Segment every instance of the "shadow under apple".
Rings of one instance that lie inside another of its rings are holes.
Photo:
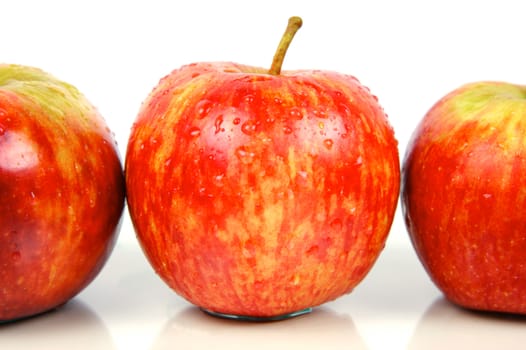
[[[438,349],[470,349],[485,350],[522,348],[526,342],[526,316],[513,315],[469,310],[462,308],[448,301],[443,297],[439,297],[426,311],[418,323],[409,344],[408,349],[425,349],[429,350]]]
[[[98,315],[80,300],[74,299],[59,307],[35,316],[11,322],[0,324],[0,349],[8,349],[12,350],[21,349],[27,350],[34,349],[73,349],[77,350],[90,349],[114,349],[115,347],[110,333]]]
[[[269,322],[253,322],[223,319],[208,315],[196,307],[188,307],[173,317],[166,325],[155,341],[151,350],[172,349],[183,344],[185,349],[204,349],[208,350],[215,347],[226,347],[230,350],[241,349],[264,349],[281,348],[285,345],[288,350],[311,348],[319,348],[365,350],[366,345],[358,333],[351,318],[346,315],[339,314],[325,307],[315,308],[311,313],[286,320]]]

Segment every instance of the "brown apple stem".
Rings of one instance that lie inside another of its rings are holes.
[[[301,28],[302,24],[302,18],[295,16],[289,18],[287,27],[283,35],[275,53],[269,73],[273,75],[279,75],[281,71],[282,66],[287,50],[297,31]]]

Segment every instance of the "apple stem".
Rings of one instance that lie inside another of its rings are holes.
[[[287,27],[283,35],[275,53],[269,73],[273,75],[279,75],[281,71],[282,66],[287,50],[297,31],[301,28],[302,24],[302,20],[299,16],[294,16],[289,18]]]

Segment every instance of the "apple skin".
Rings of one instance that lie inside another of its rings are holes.
[[[90,283],[102,268],[115,243],[123,210],[125,192],[123,171],[113,136],[98,112],[73,86],[60,81],[39,69],[27,66],[0,64],[0,322],[15,320],[44,312],[65,303]]]
[[[481,310],[522,314],[526,313],[526,197],[526,145],[524,138],[526,131],[526,87],[501,82],[479,82],[465,85],[447,94],[432,107],[417,127],[408,146],[403,164],[402,197],[402,207],[407,228],[416,252],[432,280],[450,301],[467,308]]]
[[[391,225],[399,194],[400,174],[397,144],[385,114],[374,96],[353,77],[327,71],[290,71],[277,75],[266,74],[265,69],[226,62],[202,62],[181,67],[162,79],[144,102],[131,132],[125,162],[128,207],[140,243],[153,268],[168,285],[190,302],[210,311],[241,316],[266,317],[281,315],[321,304],[351,291],[367,274],[384,246]]]

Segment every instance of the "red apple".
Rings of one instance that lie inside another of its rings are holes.
[[[271,70],[226,62],[198,63],[181,67],[162,79],[145,101],[132,129],[127,150],[125,169],[129,209],[138,238],[147,257],[160,277],[178,293],[191,302],[214,313],[258,317],[274,317],[318,305],[349,292],[364,278],[384,246],[393,217],[399,192],[399,160],[396,140],[384,112],[373,95],[353,77],[332,72],[312,70],[279,72],[284,52],[293,35],[287,31],[277,53]],[[292,17],[288,27],[297,30],[302,21]]]
[[[100,270],[108,257],[115,241],[124,204],[124,177],[113,136],[96,109],[72,86],[57,79],[38,69],[25,66],[2,64],[0,68],[0,321],[7,321],[37,314],[63,304],[89,284]]]
[[[466,85],[448,94],[430,109],[417,128],[409,145],[403,167],[402,201],[406,224],[415,249],[426,270],[448,299],[466,308],[515,313],[526,313],[526,201],[526,87],[498,82],[480,82]]]

